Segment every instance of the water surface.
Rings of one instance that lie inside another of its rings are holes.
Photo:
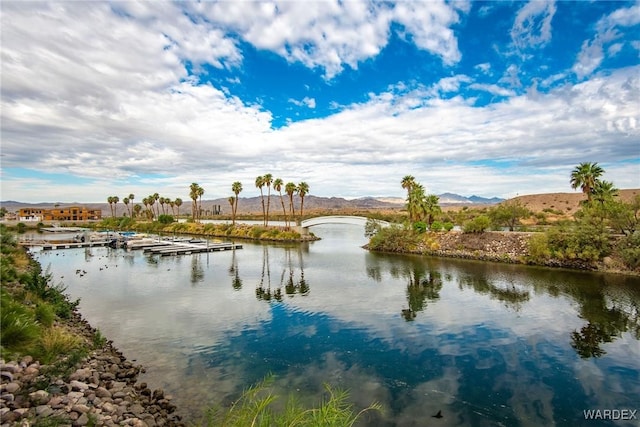
[[[81,298],[80,312],[131,359],[148,367],[143,380],[170,393],[185,415],[196,417],[202,408],[214,402],[230,403],[245,388],[273,372],[276,392],[286,397],[290,392],[309,404],[322,396],[324,383],[349,389],[357,411],[376,400],[385,406],[385,414],[364,420],[363,425],[396,426],[451,425],[539,426],[544,425],[638,425],[638,421],[585,421],[583,411],[599,409],[640,410],[640,279],[633,277],[413,256],[372,254],[360,248],[365,242],[362,227],[327,225],[312,229],[322,240],[303,244],[273,245],[244,242],[242,250],[173,257],[162,257],[105,248],[37,252],[36,256],[45,268],[49,265],[55,282],[63,281],[71,298]],[[433,418],[440,410],[443,418]]]

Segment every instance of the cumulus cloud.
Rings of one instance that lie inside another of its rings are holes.
[[[593,73],[601,64],[606,59],[605,52],[610,56],[615,56],[623,47],[623,43],[615,43],[621,36],[619,29],[624,29],[640,24],[640,5],[636,4],[628,8],[621,8],[605,16],[598,21],[596,25],[596,33],[592,39],[584,41],[572,70],[581,79]],[[632,47],[639,51],[637,46],[632,43]]]
[[[545,45],[551,40],[552,34],[552,28],[551,23],[556,10],[555,2],[551,0],[546,1],[531,1],[525,4],[520,10],[515,19],[511,32],[511,37],[516,48],[522,51],[532,48],[537,48]]]

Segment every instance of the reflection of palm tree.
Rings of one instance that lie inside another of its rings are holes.
[[[234,290],[240,290],[243,284],[241,279],[239,275],[239,271],[238,266],[235,247],[232,250],[232,254],[231,265],[229,268],[229,272],[232,278],[232,286]]]
[[[514,309],[515,311],[519,311],[523,303],[529,301],[530,297],[529,291],[517,289],[513,283],[506,287],[502,287],[498,286],[492,282],[485,276],[481,274],[473,274],[461,278],[459,283],[460,287],[465,286],[470,287],[479,294],[489,295],[490,299],[495,299],[504,303],[508,307]]]
[[[198,282],[202,281],[204,277],[204,272],[202,266],[200,262],[200,257],[195,255],[191,257],[191,282],[194,286]]]
[[[410,274],[409,281],[407,288],[408,309],[402,309],[403,318],[408,321],[414,320],[418,312],[425,309],[427,300],[431,301],[435,301],[439,299],[439,293],[442,288],[443,284],[440,271],[429,271],[425,278],[425,271],[421,269],[415,268]]]

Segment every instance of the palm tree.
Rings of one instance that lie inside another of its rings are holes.
[[[297,186],[292,182],[288,182],[285,186],[285,191],[289,198],[289,210],[291,214],[291,218],[295,221],[295,209],[293,201],[293,197],[295,193],[297,190]]]
[[[416,184],[415,178],[411,175],[406,175],[402,180],[401,182],[402,188],[407,190],[408,194],[412,191],[411,190]]]
[[[265,184],[264,177],[262,176],[258,176],[255,180],[255,186],[260,189],[263,214],[263,224],[267,225],[266,224],[266,214],[264,198],[263,190],[262,189]]]
[[[164,208],[165,202],[165,198],[163,197],[159,197],[158,202],[159,203],[161,208],[162,208],[162,213],[165,214],[165,206]]]
[[[434,194],[429,194],[424,198],[423,203],[424,210],[427,217],[427,222],[430,228],[435,220],[435,215],[441,213],[442,211],[439,205],[439,197]]]
[[[123,199],[123,203],[124,203],[128,213],[131,218],[131,212],[129,208],[129,199],[128,197],[124,197]]]
[[[268,191],[267,200],[266,214],[265,221],[265,226],[269,225],[268,224],[270,207],[270,196],[271,184],[273,183],[273,179],[272,174],[268,173],[263,176],[263,182],[267,187]]]
[[[232,204],[233,210],[233,225],[235,225],[235,218],[237,213],[237,209],[239,202],[239,193],[243,190],[241,182],[235,181],[232,185],[232,191],[234,192],[235,196],[235,201],[233,205]]]
[[[613,183],[608,181],[596,181],[596,184],[593,190],[594,199],[603,204],[607,201],[611,200],[618,195],[619,189],[615,188]]]
[[[198,212],[197,217],[198,215],[198,220],[200,220],[200,216],[202,211],[202,197],[205,191],[202,187],[198,187],[197,191],[197,195],[199,199]]]
[[[298,196],[299,194],[301,200],[300,207],[300,217],[302,221],[303,215],[304,197],[309,191],[309,185],[305,182],[303,181],[298,184],[297,188]]]
[[[142,208],[139,204],[135,204],[132,210],[134,215],[137,217],[140,215],[140,210],[141,212]]]
[[[108,196],[107,198],[107,202],[108,202],[112,218],[114,216],[113,205],[113,196]]]
[[[154,193],[153,196],[152,196],[155,202],[158,202],[160,197],[158,193]],[[157,216],[161,215],[160,214],[159,209],[159,204],[160,206],[159,202],[156,206]],[[153,203],[152,204],[153,206]]]
[[[228,199],[229,204],[230,203],[232,215],[232,225],[235,225],[235,211],[234,207],[236,202],[236,198],[234,196],[230,196]]]
[[[142,202],[145,208],[146,214],[147,214],[147,218],[148,220],[150,216],[149,207],[149,199],[150,198],[146,197],[142,199]]]
[[[130,214],[133,218],[133,213],[134,199],[135,197],[133,193],[130,193],[128,196],[129,201],[131,204],[132,208],[130,210]]]
[[[571,175],[570,183],[573,189],[580,187],[583,193],[587,195],[588,203],[590,200],[599,177],[605,172],[597,163],[584,162],[576,166],[572,172]]]
[[[278,191],[281,203],[283,210],[285,225],[286,226],[288,226],[287,222],[287,218],[286,211],[282,194],[282,187],[284,184],[283,180],[279,178],[276,178],[273,183],[273,187],[275,191]]]
[[[177,208],[177,217],[179,217],[180,213],[180,207],[183,203],[183,202],[181,198],[176,198],[174,202],[174,203]]]
[[[150,209],[151,217],[152,221],[155,216],[155,213],[153,209],[153,205],[154,205],[156,200],[155,195],[151,195],[147,197],[147,201]]]
[[[192,183],[190,186],[190,194],[189,194],[192,201],[192,206],[191,204],[192,212],[192,217],[193,221],[196,221],[197,199],[198,195],[198,191],[199,185],[196,183]]]
[[[426,215],[424,202],[425,198],[424,187],[420,184],[413,182],[409,189],[411,189],[408,194],[407,203],[407,208],[409,216],[409,220],[412,222],[418,221]]]

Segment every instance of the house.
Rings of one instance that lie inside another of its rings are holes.
[[[102,211],[99,209],[88,209],[85,207],[72,206],[68,207],[56,208],[51,209],[35,208],[20,208],[18,215],[20,221],[76,221],[99,220],[102,218]]]

